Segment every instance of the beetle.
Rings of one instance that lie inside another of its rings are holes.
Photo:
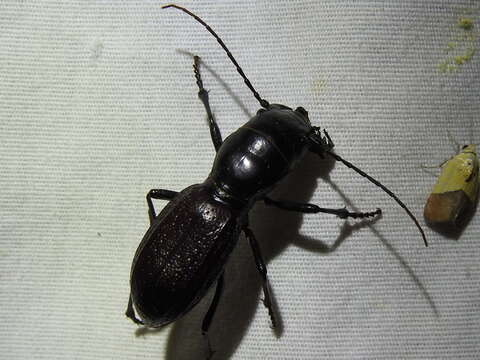
[[[334,145],[328,133],[311,124],[306,110],[300,106],[295,109],[279,104],[271,104],[260,96],[220,37],[200,18],[185,8],[171,4],[162,7],[178,9],[189,15],[206,28],[222,47],[240,75],[261,106],[256,115],[224,140],[213,116],[200,73],[200,59],[195,55],[193,65],[194,73],[199,90],[198,95],[206,110],[211,137],[216,153],[211,172],[203,183],[190,186],[179,192],[161,189],[150,190],[146,196],[150,225],[135,254],[132,264],[130,282],[131,288],[126,315],[136,323],[151,327],[162,327],[180,318],[195,306],[213,284],[217,282],[215,294],[202,323],[202,334],[207,334],[222,292],[224,267],[229,256],[243,231],[251,247],[256,265],[261,277],[264,296],[264,304],[268,310],[273,327],[276,325],[266,268],[257,240],[249,227],[248,212],[257,201],[289,211],[305,213],[328,213],[343,218],[365,218],[380,215],[380,209],[370,212],[349,212],[346,208],[336,209],[321,208],[317,205],[270,199],[267,194],[292,170],[308,151],[315,153],[322,157],[329,156],[349,167],[385,191],[404,209],[420,231],[426,246],[427,242],[423,230],[415,217],[398,197],[376,180],[333,152]],[[161,199],[169,201],[160,213],[156,214],[152,199]]]
[[[434,229],[444,233],[450,233],[455,234],[462,230],[477,202],[480,184],[479,165],[479,159],[477,155],[475,144],[463,145],[461,150],[454,156],[440,165],[442,170],[427,200],[424,210],[424,217],[428,225]]]

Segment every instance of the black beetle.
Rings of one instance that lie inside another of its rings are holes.
[[[268,309],[273,327],[275,323],[267,276],[267,271],[256,240],[248,225],[248,213],[256,201],[263,201],[267,204],[291,211],[306,213],[329,213],[341,217],[364,218],[380,214],[380,208],[373,212],[361,213],[349,212],[345,209],[325,209],[314,205],[274,200],[265,195],[292,170],[308,150],[322,156],[328,155],[341,162],[381,188],[397,201],[412,219],[420,231],[427,247],[427,242],[423,231],[415,217],[397,197],[380,183],[333,152],[333,143],[326,131],[311,125],[307,111],[300,106],[294,110],[284,105],[272,104],[261,98],[221,39],[205,22],[185,8],[174,5],[165,5],[183,11],[197,20],[216,38],[262,107],[253,118],[223,141],[209,105],[208,92],[204,89],[199,69],[199,57],[194,58],[194,72],[199,90],[198,94],[206,109],[212,141],[217,152],[211,172],[203,183],[190,186],[180,192],[158,189],[150,190],[146,197],[151,225],[136,251],[131,270],[131,291],[126,315],[135,322],[150,327],[161,327],[178,319],[199,302],[213,283],[217,281],[216,293],[202,324],[203,335],[207,333],[223,287],[223,269],[243,230],[251,246],[262,281],[265,305]],[[151,199],[171,200],[157,216]]]

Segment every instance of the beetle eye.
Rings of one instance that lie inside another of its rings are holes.
[[[464,145],[462,148],[462,150],[468,147],[468,145]]]

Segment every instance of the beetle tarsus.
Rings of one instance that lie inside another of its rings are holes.
[[[274,311],[273,310],[273,304],[265,297],[266,298],[262,298],[261,300],[263,304],[267,309],[270,320],[270,327],[273,331],[274,330],[277,328],[277,322]],[[269,291],[268,289],[269,294],[268,298],[271,299],[270,289]],[[267,285],[268,286],[269,286],[268,282]]]
[[[250,244],[254,257],[257,268],[261,276],[262,280],[262,286],[264,294],[264,298],[262,301],[264,305],[267,309],[271,322],[272,328],[276,328],[277,322],[274,311],[271,292],[267,274],[267,269],[265,263],[261,254],[260,248],[256,239],[252,231],[246,226],[243,230]]]
[[[365,178],[388,194],[392,198],[402,207],[415,224],[421,234],[423,240],[426,247],[428,247],[428,243],[423,229],[419,223],[417,219],[405,204],[390,190],[378,181],[363,171],[341,157],[335,153],[329,150],[321,149],[322,152],[325,152],[336,160],[341,162],[347,167],[353,170]],[[321,150],[315,148],[311,151],[318,153],[317,150],[319,151]]]
[[[205,90],[203,86],[203,82],[201,78],[200,69],[200,59],[198,56],[194,56],[194,62],[193,67],[197,85],[199,88],[198,96],[204,106],[207,113],[208,123],[211,137],[214,147],[217,153],[223,141],[220,130],[213,115],[209,102],[209,91]]]
[[[362,219],[365,218],[373,217],[379,215],[382,213],[381,209],[377,208],[376,211],[370,212],[350,212],[345,208],[341,208],[343,209],[334,210],[334,209],[331,211],[338,211],[337,216],[342,219],[351,218],[357,219],[358,218]]]
[[[290,211],[294,211],[304,213],[326,213],[335,215],[342,219],[351,218],[365,218],[372,217],[382,214],[381,209],[371,212],[350,212],[345,208],[336,209],[322,208],[314,204],[304,203],[300,203],[288,201],[280,200],[274,200],[268,197],[264,197],[264,201],[266,205],[273,206],[285,210]]]

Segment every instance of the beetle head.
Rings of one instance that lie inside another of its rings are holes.
[[[295,114],[296,112],[299,116],[300,115],[307,125],[311,126],[311,123],[308,116],[308,111],[307,111],[302,107],[297,107],[295,110]]]
[[[302,107],[298,107],[294,110],[291,108],[287,106],[280,104],[269,104],[268,108],[260,108],[257,112],[257,114],[264,113],[262,112],[273,110],[288,110],[292,112],[295,116],[293,117],[296,118],[301,119],[301,120],[305,126],[306,124],[308,128],[311,128],[311,123],[308,116],[308,112]]]
[[[323,133],[319,127],[314,126],[311,131],[309,135],[310,144],[310,150],[318,155],[323,158],[325,152],[333,149],[334,144],[330,137],[324,128]]]

